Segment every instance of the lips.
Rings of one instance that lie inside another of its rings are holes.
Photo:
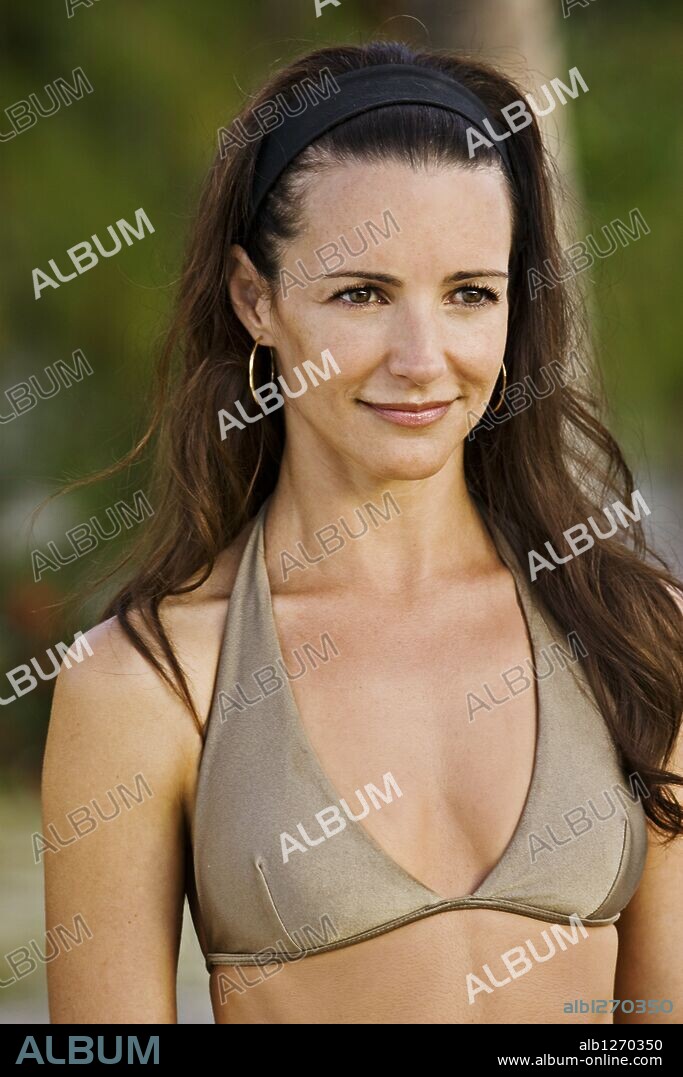
[[[422,404],[406,403],[396,404],[392,403],[378,404],[361,401],[364,406],[368,408],[381,418],[392,423],[408,427],[421,427],[429,425],[437,421],[445,415],[453,401],[435,401]]]

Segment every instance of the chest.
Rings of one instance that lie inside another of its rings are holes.
[[[533,651],[512,578],[503,573],[495,586],[440,591],[423,596],[409,607],[390,598],[378,606],[362,597],[274,598],[273,606],[283,665],[304,733],[333,789],[356,812],[364,802],[372,806],[360,823],[387,853],[416,878],[442,895],[470,894],[502,856],[521,815],[532,774],[536,736],[536,693],[532,670]],[[385,789],[388,774],[394,794],[386,800],[366,795],[368,786]]]

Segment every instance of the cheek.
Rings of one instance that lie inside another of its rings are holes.
[[[320,324],[309,316],[302,324],[303,331],[289,332],[281,339],[279,347],[279,372],[285,376],[288,382],[297,377],[291,373],[295,365],[301,369],[306,362],[320,369],[326,365],[321,353],[328,351],[339,369],[339,373],[334,372],[328,381],[320,379],[318,385],[293,403],[306,405],[306,397],[310,395],[325,400],[326,405],[345,393],[343,389],[356,385],[370,375],[377,364],[378,347],[367,332],[361,336],[359,332],[354,336],[350,329],[343,325]]]
[[[461,357],[463,369],[467,371],[473,380],[488,380],[496,374],[502,364],[507,340],[507,309],[495,310],[482,317],[472,316],[470,323],[459,327],[457,339],[453,341],[455,353]]]
[[[307,306],[302,297],[292,295],[287,301],[284,312],[277,320],[279,369],[288,379],[295,366],[301,367],[307,361],[319,368],[323,362],[322,353],[326,350],[330,352],[342,371],[349,366],[348,359],[354,352],[349,347],[349,337],[343,332],[343,326],[334,323],[315,307]],[[343,375],[335,376],[339,381]]]

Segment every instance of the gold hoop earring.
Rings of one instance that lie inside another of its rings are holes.
[[[249,357],[249,365],[248,369],[250,390],[255,403],[260,403],[255,394],[256,390],[254,383],[254,364],[256,352],[259,345],[259,338],[255,342]],[[272,348],[269,348],[270,353],[271,375],[271,382],[275,380],[275,371]]]
[[[504,401],[505,394],[507,383],[507,375],[505,365],[503,360],[502,366],[503,380],[503,384],[498,403],[492,410],[495,413],[499,411]]]

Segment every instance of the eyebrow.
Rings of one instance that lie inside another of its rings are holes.
[[[400,286],[403,282],[399,279],[388,274],[375,271],[356,270],[347,272],[342,270],[324,275],[325,279],[330,278],[339,278],[368,279],[395,286]],[[466,270],[458,271],[444,278],[441,283],[444,285],[474,278],[508,278],[508,273],[503,271],[491,269],[479,269],[477,270]]]

